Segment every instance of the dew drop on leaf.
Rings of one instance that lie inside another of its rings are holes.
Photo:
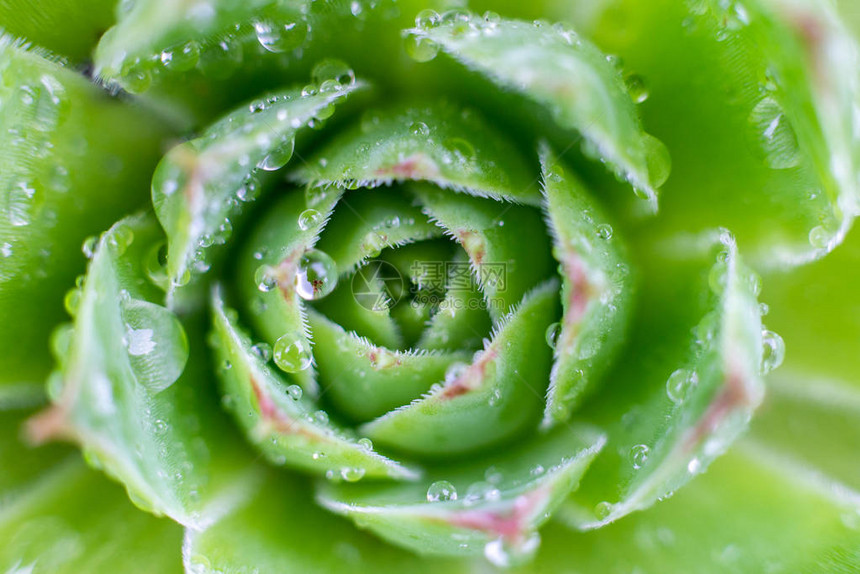
[[[338,275],[336,263],[328,254],[316,249],[310,249],[303,254],[299,262],[296,278],[296,290],[300,297],[306,300],[318,300],[330,294],[337,285]]]
[[[286,24],[271,20],[262,20],[254,23],[254,29],[258,40],[261,46],[270,52],[279,53],[290,51],[302,46],[308,33],[308,27],[307,23],[300,21],[291,22]]]
[[[283,371],[289,373],[295,373],[305,370],[310,367],[312,360],[311,348],[303,336],[297,333],[287,333],[278,338],[274,346],[273,354],[275,364]]]
[[[444,502],[457,500],[458,496],[457,491],[453,484],[448,481],[442,480],[432,483],[429,487],[426,494],[427,502]]]
[[[299,228],[303,231],[307,231],[318,225],[322,220],[322,215],[318,210],[310,208],[305,210],[299,215],[298,222]]]
[[[634,469],[639,469],[646,463],[651,449],[645,444],[639,444],[631,448],[630,455],[630,460]]]
[[[692,390],[698,382],[698,375],[693,371],[686,369],[678,369],[671,374],[668,379],[666,385],[667,394],[674,404],[682,404]]]
[[[561,324],[557,322],[550,324],[545,333],[546,342],[550,348],[555,349],[557,344],[558,338],[561,331]]]
[[[781,365],[784,359],[785,351],[785,345],[782,337],[773,331],[765,330],[762,334],[763,353],[761,370],[763,375],[772,371]]]
[[[440,48],[439,44],[430,39],[417,37],[418,36],[410,35],[405,38],[405,49],[410,58],[419,63],[428,62],[432,60],[438,55]]]
[[[765,98],[758,103],[749,116],[749,122],[751,133],[750,137],[754,143],[755,149],[761,153],[766,164],[773,169],[787,169],[797,166],[801,159],[801,154],[793,127],[778,102],[772,98]]]

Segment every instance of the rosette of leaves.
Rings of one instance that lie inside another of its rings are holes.
[[[810,0],[476,3],[471,7],[389,0],[229,0],[92,2],[2,0],[0,4],[0,425],[0,568],[7,572],[186,572],[472,571],[511,567],[527,572],[848,572],[860,568],[857,355],[860,315],[854,291],[858,246],[851,228],[858,202],[858,50],[850,31],[852,6]]]

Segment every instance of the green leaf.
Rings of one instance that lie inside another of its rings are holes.
[[[459,276],[459,283],[465,282],[468,289],[475,281],[483,293],[490,316],[497,320],[511,310],[531,288],[552,275],[552,262],[546,229],[538,211],[528,206],[504,204],[485,199],[452,194],[443,190],[416,184],[412,189],[424,212],[462,246],[468,255],[471,265],[471,278]],[[522,241],[522,237],[529,237],[529,242]]]
[[[353,481],[366,477],[381,478],[414,479],[420,475],[417,471],[379,454],[373,448],[350,433],[330,422],[324,411],[315,411],[315,404],[303,394],[298,386],[288,387],[268,364],[268,357],[263,358],[259,349],[255,352],[248,337],[239,331],[235,323],[235,311],[225,308],[219,288],[215,287],[212,297],[215,347],[218,373],[226,403],[249,440],[274,464],[290,466],[335,478]]]
[[[498,456],[486,458],[463,466],[434,469],[433,476],[417,483],[397,485],[320,485],[317,499],[325,508],[349,517],[362,527],[369,529],[386,540],[424,555],[468,556],[482,553],[496,565],[505,566],[516,560],[531,557],[540,541],[537,530],[570,492],[576,488],[581,477],[604,444],[606,438],[588,427],[567,427],[525,443]]]
[[[538,206],[540,198],[530,166],[519,151],[504,134],[494,129],[475,111],[448,103],[429,106],[400,108],[368,112],[356,126],[337,137],[294,173],[295,181],[322,188],[335,186],[343,188],[372,187],[407,181],[428,181],[439,187],[477,196]]]
[[[567,27],[528,23],[510,20],[489,21],[472,14],[454,10],[422,26],[406,31],[419,43],[438,47],[465,66],[486,76],[499,86],[516,91],[548,108],[560,127],[578,130],[586,140],[588,152],[604,161],[656,210],[657,190],[669,175],[669,160],[664,145],[643,131],[632,99],[619,72],[599,49]]]
[[[78,62],[87,60],[101,32],[113,23],[113,10],[116,0],[96,0],[87,3],[85,10],[78,3],[65,0],[40,0],[36,7],[34,0],[1,0],[0,5],[0,25],[6,32]]]
[[[325,317],[313,311],[309,313],[309,321],[314,340],[314,346],[320,383],[339,412],[359,421],[366,421],[383,415],[390,410],[406,405],[430,390],[431,386],[444,380],[446,371],[455,363],[468,360],[470,354],[465,351],[448,352],[394,351],[375,345],[371,342],[345,330]]]
[[[585,418],[607,429],[610,447],[598,459],[579,491],[562,512],[561,519],[578,528],[597,528],[670,495],[702,471],[746,429],[750,417],[763,398],[762,368],[768,365],[763,359],[763,334],[757,297],[758,279],[741,262],[734,239],[725,231],[700,237],[689,236],[640,250],[638,259],[644,266],[638,311],[630,341],[623,351],[625,358],[607,376],[609,383],[601,393],[580,409]]]
[[[858,149],[853,132],[858,98],[858,46],[835,17],[827,2],[756,0],[741,4],[699,0],[692,2],[661,1],[645,3],[625,0],[612,10],[604,10],[595,26],[595,41],[608,53],[617,54],[648,88],[649,98],[642,106],[643,122],[670,147],[675,168],[661,195],[661,221],[654,221],[648,231],[659,234],[668,230],[695,231],[721,226],[732,229],[750,262],[758,268],[791,267],[823,256],[842,240],[857,210]]]
[[[542,550],[532,564],[521,571],[529,573],[565,571],[572,563],[581,574],[695,572],[705,574],[722,574],[726,572],[769,572],[850,573],[860,567],[857,550],[857,529],[851,527],[846,507],[838,498],[838,493],[825,483],[806,480],[792,469],[782,468],[746,449],[742,447],[717,460],[709,471],[686,486],[671,499],[600,529],[582,533],[572,532],[557,522],[542,530]]]
[[[554,252],[561,266],[563,279],[562,299],[564,310],[561,322],[546,335],[553,342],[555,363],[551,374],[543,425],[548,426],[565,420],[610,365],[626,334],[633,288],[626,250],[606,217],[587,193],[583,185],[574,175],[566,173],[550,150],[545,147],[541,151],[545,210],[554,240]]]
[[[29,409],[0,404],[0,495],[0,535],[4,541],[0,551],[0,568],[4,572],[30,572],[37,574],[86,572],[101,573],[121,572],[142,573],[154,567],[160,572],[180,572],[181,529],[171,521],[157,519],[131,506],[122,489],[87,467],[76,453],[67,445],[53,444],[36,448],[22,441],[25,421],[33,412]]]
[[[74,277],[85,269],[85,260],[79,249],[82,241],[90,234],[102,231],[128,210],[145,202],[148,175],[157,160],[161,139],[168,134],[162,123],[141,109],[110,98],[99,89],[40,50],[26,49],[5,35],[0,35],[0,186],[0,317],[0,347],[16,350],[0,354],[0,380],[4,383],[42,383],[50,365],[48,341],[51,328],[63,318],[63,292],[74,284]]]
[[[154,75],[167,71],[185,72],[199,65],[205,68],[222,68],[213,72],[224,76],[239,67],[243,60],[242,41],[257,36],[264,49],[275,52],[291,51],[302,46],[308,33],[308,25],[304,16],[309,2],[302,0],[253,0],[246,2],[235,0],[216,0],[202,4],[178,4],[169,0],[142,0],[130,5],[119,4],[118,23],[102,37],[95,54],[97,73],[106,78],[119,81],[126,89],[136,92],[146,91]]]
[[[358,571],[398,574],[405,571],[417,573],[465,573],[473,571],[468,563],[447,559],[417,557],[412,553],[385,543],[373,536],[356,529],[354,525],[319,508],[313,501],[313,493],[308,484],[299,477],[272,472],[247,504],[237,507],[219,521],[200,531],[186,530],[184,561],[187,572],[198,574],[244,574],[252,567],[260,572],[301,572],[311,574],[326,574],[346,568]]]
[[[55,337],[60,369],[51,376],[49,389],[54,405],[33,420],[28,428],[35,439],[68,438],[80,444],[90,462],[124,484],[135,504],[158,515],[167,515],[179,523],[197,527],[214,517],[224,500],[236,495],[228,490],[228,479],[242,473],[243,457],[205,385],[200,356],[187,364],[189,349],[184,328],[175,315],[157,303],[164,293],[146,280],[142,267],[145,256],[162,237],[152,216],[134,216],[117,223],[99,241],[78,301],[74,327],[64,327]]]
[[[550,280],[533,289],[497,326],[493,338],[474,356],[471,364],[448,374],[444,382],[419,399],[362,426],[362,432],[381,444],[426,456],[440,457],[472,452],[514,436],[534,422],[541,408],[551,366],[551,351],[545,341],[544,332],[558,315],[557,281]]]
[[[183,285],[189,284],[192,275],[207,271],[212,260],[209,254],[211,245],[225,243],[232,233],[232,220],[242,212],[242,203],[255,199],[258,182],[255,177],[258,169],[270,171],[282,168],[291,159],[297,130],[331,115],[333,105],[362,85],[353,83],[349,85],[334,84],[322,93],[309,93],[300,89],[291,89],[268,95],[234,111],[210,127],[201,137],[179,145],[168,153],[159,165],[153,180],[152,198],[156,213],[168,236],[168,263],[169,293],[172,300]]]

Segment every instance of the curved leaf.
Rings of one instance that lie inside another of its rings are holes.
[[[436,23],[411,29],[406,32],[419,41],[438,45],[445,52],[468,67],[485,75],[498,85],[520,92],[548,108],[560,126],[580,131],[596,154],[615,170],[619,177],[629,182],[642,197],[646,198],[654,211],[657,206],[657,190],[668,176],[669,166],[664,146],[657,140],[643,131],[632,100],[619,73],[600,50],[572,30],[563,26],[553,27],[510,20],[489,21],[468,13],[453,11]]]
[[[367,528],[389,541],[424,555],[468,556],[482,553],[498,566],[506,566],[518,559],[530,558],[539,543],[537,530],[571,491],[577,488],[580,478],[604,445],[605,437],[587,427],[568,427],[524,444],[499,456],[486,458],[460,467],[435,469],[433,476],[423,481],[407,485],[320,485],[317,499],[325,508],[349,517],[362,527]]]
[[[372,187],[407,181],[426,181],[442,188],[478,196],[538,206],[540,198],[530,167],[517,148],[473,110],[444,103],[430,106],[370,112],[351,130],[336,138],[293,175],[296,181],[318,187]]]
[[[254,352],[247,336],[240,332],[234,323],[234,312],[225,308],[219,289],[215,288],[212,297],[216,356],[219,376],[227,404],[242,428],[247,438],[275,464],[292,466],[331,477],[354,481],[363,477],[409,479],[416,479],[419,472],[377,453],[373,448],[331,423],[324,412],[315,410],[313,403],[302,395],[300,387],[288,387],[260,355]]]
[[[142,267],[145,256],[162,237],[155,221],[151,216],[135,216],[118,222],[99,241],[79,298],[74,327],[65,327],[54,337],[60,357],[59,370],[52,375],[49,386],[54,405],[32,420],[29,429],[33,439],[67,438],[81,444],[90,462],[124,484],[135,504],[158,515],[165,514],[183,525],[199,526],[216,516],[223,501],[238,494],[229,490],[230,479],[241,472],[246,460],[202,382],[201,358],[196,356],[185,369],[190,354],[184,328],[177,317],[157,303],[164,294],[147,281]]]
[[[608,368],[626,334],[626,325],[630,312],[632,289],[629,264],[624,247],[608,220],[575,177],[565,172],[548,148],[541,150],[545,209],[554,239],[554,252],[563,272],[563,316],[557,330],[549,331],[547,337],[553,341],[555,363],[551,374],[543,425],[548,426],[566,419],[582,399],[583,395]]]
[[[42,382],[50,364],[48,340],[52,327],[64,317],[62,298],[64,291],[73,285],[75,276],[86,268],[80,245],[89,234],[100,232],[129,210],[144,202],[148,178],[167,130],[160,121],[129,103],[111,100],[101,90],[39,50],[27,49],[4,34],[0,38],[0,238],[0,347],[16,351],[0,353],[0,380],[4,383]]]
[[[300,128],[331,114],[333,105],[358,88],[361,84],[337,85],[325,92],[309,94],[299,89],[292,89],[269,95],[231,113],[208,129],[201,137],[179,145],[162,160],[153,179],[152,198],[155,211],[168,236],[168,264],[169,294],[172,300],[180,288],[191,280],[191,276],[208,270],[211,257],[208,252],[213,244],[224,244],[232,232],[232,219],[242,212],[241,203],[254,199],[259,182],[254,177],[258,169],[271,171],[279,169],[288,162],[292,155],[296,132]]]
[[[545,341],[544,332],[558,315],[557,281],[549,280],[531,291],[499,324],[492,339],[475,355],[471,364],[451,373],[440,386],[432,389],[425,396],[362,426],[362,432],[382,444],[427,456],[448,456],[470,452],[511,437],[534,421],[542,405],[551,364],[551,351]]]
[[[758,280],[741,262],[734,239],[725,231],[698,239],[706,254],[678,254],[677,247],[661,246],[666,252],[661,256],[651,247],[638,260],[649,265],[643,274],[643,291],[632,337],[625,351],[625,359],[607,377],[612,383],[581,409],[587,418],[607,427],[610,447],[598,458],[580,490],[559,515],[569,524],[586,529],[599,527],[666,497],[701,472],[745,430],[751,416],[763,397],[763,333],[757,296]],[[688,236],[681,244],[689,248],[698,240]]]

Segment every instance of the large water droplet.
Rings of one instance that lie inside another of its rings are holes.
[[[310,249],[303,254],[299,262],[296,278],[296,290],[300,297],[306,300],[315,300],[323,298],[332,292],[337,285],[338,277],[337,265],[329,255],[316,249]]]
[[[626,77],[625,80],[628,92],[633,102],[637,104],[645,102],[649,96],[649,92],[646,84],[644,80],[640,75],[633,74]]]
[[[432,40],[412,35],[405,37],[405,49],[410,58],[417,62],[421,63],[431,61],[438,55],[440,48],[439,44]]]
[[[428,502],[444,502],[457,500],[458,496],[456,488],[450,481],[440,480],[431,484],[426,493],[426,498]]]
[[[310,367],[312,360],[312,355],[310,346],[304,336],[298,333],[287,333],[278,338],[274,346],[274,360],[276,365],[282,370],[289,373],[295,373],[305,370]]]
[[[274,171],[280,169],[286,165],[293,155],[295,144],[295,140],[291,138],[273,149],[257,166],[266,171]]]
[[[340,60],[336,59],[326,59],[317,64],[312,71],[312,78],[314,82],[321,86],[321,91],[326,92],[322,88],[323,84],[330,81],[341,87],[345,87],[352,86],[356,81],[354,71],[347,64]]]
[[[297,21],[289,23],[278,22],[273,20],[262,20],[254,23],[254,27],[257,38],[259,42],[267,51],[275,53],[281,53],[293,50],[302,46],[306,38],[308,31],[308,24],[302,21]]]
[[[187,71],[193,69],[197,64],[199,60],[201,52],[200,46],[197,42],[192,40],[180,47],[162,52],[161,57],[162,64],[169,69],[177,71]]]
[[[303,231],[308,231],[317,226],[322,221],[323,217],[322,215],[318,210],[310,208],[305,210],[299,215],[298,222],[299,228]]]
[[[801,155],[796,135],[792,126],[778,102],[771,98],[765,98],[754,108],[749,117],[751,137],[756,149],[760,151],[766,164],[773,169],[786,169],[794,167],[800,163]]]
[[[415,19],[415,26],[420,29],[427,30],[440,26],[442,20],[440,15],[434,9],[425,9],[418,13]]]
[[[655,188],[661,187],[667,180],[671,172],[671,157],[667,147],[660,140],[649,134],[644,134],[644,140],[646,161],[648,172],[649,183]]]
[[[125,326],[123,338],[136,381],[151,392],[156,393],[166,389],[176,381],[184,369],[188,356],[188,341],[182,326],[177,317],[167,309],[158,305],[126,296],[120,298],[121,315]]]

